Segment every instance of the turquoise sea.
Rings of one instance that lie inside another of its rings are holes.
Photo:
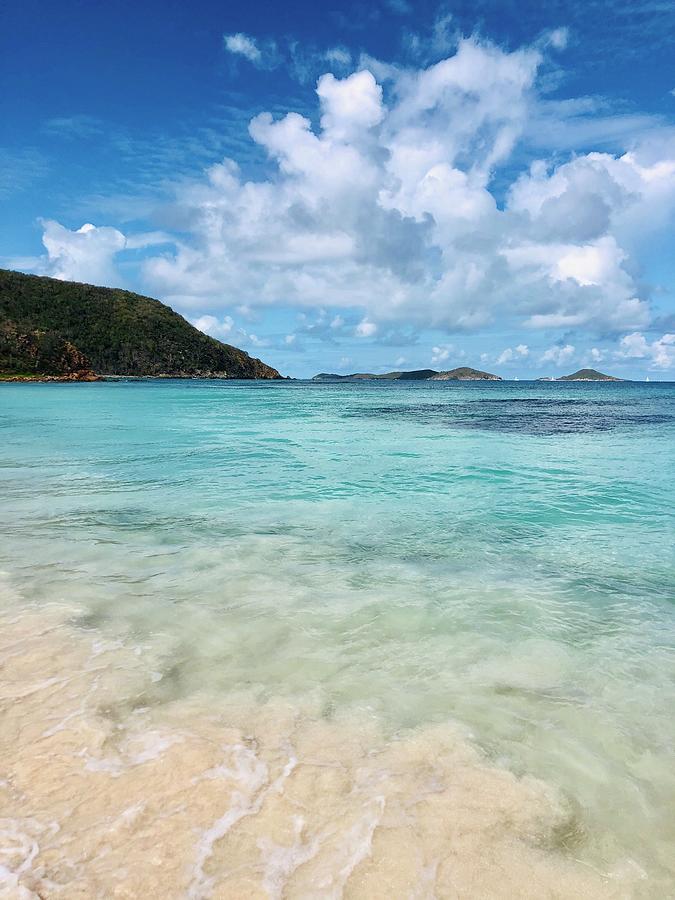
[[[162,381],[0,385],[0,466],[3,647],[2,708],[14,730],[3,750],[6,822],[14,822],[9,856],[0,848],[0,882],[47,897],[104,896],[160,896],[223,897],[282,897],[675,896],[675,383],[354,383]],[[302,781],[302,772],[331,751],[322,771],[341,771],[340,781]],[[148,845],[170,847],[176,868],[155,859]],[[172,777],[180,781],[181,803],[167,800]],[[90,851],[73,850],[84,834],[98,836]],[[74,795],[91,798],[82,820]],[[132,872],[127,855],[147,843]],[[5,689],[14,658],[24,666]],[[31,717],[44,714],[46,721],[31,733]],[[22,678],[34,686],[33,694],[16,689]],[[99,656],[77,656],[81,642]],[[187,771],[188,749],[201,761]],[[60,778],[40,785],[50,770]]]

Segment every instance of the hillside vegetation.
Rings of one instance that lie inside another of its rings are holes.
[[[561,376],[556,380],[561,381],[620,381],[621,379],[598,371],[594,369],[584,368],[566,376]]]
[[[126,291],[0,270],[0,373],[6,375],[67,375],[90,372],[101,374],[139,376],[258,378],[280,378],[278,371],[237,348],[220,342],[202,333],[169,307],[157,300]]]

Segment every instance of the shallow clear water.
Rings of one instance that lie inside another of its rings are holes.
[[[554,849],[603,874],[633,872],[621,896],[666,896],[675,892],[675,769],[671,752],[675,741],[675,384],[426,383],[340,384],[162,381],[57,385],[0,385],[1,568],[6,572],[5,612],[64,607],[74,635],[115,637],[126,647],[144,648],[153,676],[142,692],[142,706],[154,710],[199,699],[210,709],[223,709],[243,694],[259,710],[277,702],[322,722],[369,722],[386,741],[452,724],[476,747],[487,765],[540,779],[565,800],[575,836]],[[290,889],[290,896],[333,896],[329,888]],[[193,897],[218,889],[213,880],[192,882]],[[121,686],[115,704],[131,708],[129,689]],[[303,869],[301,852],[284,877]],[[268,882],[260,896],[276,895]]]

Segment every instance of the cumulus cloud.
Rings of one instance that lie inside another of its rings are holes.
[[[496,359],[496,363],[499,365],[505,364],[517,359],[521,360],[528,357],[530,352],[528,346],[524,344],[519,344],[513,349],[509,347],[502,351]]]
[[[537,161],[513,182],[502,207],[497,204],[491,188],[495,171],[507,166],[537,106],[536,79],[543,51],[536,46],[509,52],[473,38],[460,41],[455,54],[421,70],[364,68],[342,79],[328,72],[317,81],[320,126],[315,131],[308,118],[292,112],[278,119],[266,112],[250,123],[250,136],[277,169],[268,180],[246,180],[232,159],[210,167],[204,180],[179,186],[173,211],[191,233],[174,252],[146,262],[144,275],[154,290],[188,305],[234,304],[354,307],[374,325],[397,321],[452,330],[478,329],[498,319],[513,319],[534,328],[558,329],[583,328],[620,331],[644,328],[649,318],[649,299],[639,286],[634,234],[664,227],[675,209],[675,143],[667,141],[658,149],[638,146],[623,154],[587,153],[564,163]],[[648,217],[654,203],[661,211],[653,223]]]
[[[262,338],[236,325],[232,317],[228,315],[220,319],[210,314],[206,314],[195,318],[190,319],[191,323],[202,332],[221,341],[235,344],[240,347],[246,347],[254,349],[270,347],[274,343],[285,349],[298,349],[299,345],[295,335],[288,335],[278,342],[273,342],[266,338]]]
[[[86,223],[77,229],[71,230],[54,220],[42,219],[40,223],[43,229],[42,242],[47,253],[43,256],[9,260],[11,266],[63,280],[71,280],[108,286],[121,285],[123,281],[116,264],[118,255],[124,251],[136,251],[174,242],[174,238],[166,232],[141,232],[127,236],[116,228]]]
[[[623,151],[579,153],[570,158],[537,159],[523,171],[520,153],[534,125],[555,114],[537,86],[547,46],[562,49],[566,36],[562,28],[531,46],[509,51],[475,37],[455,41],[453,54],[430,65],[407,69],[363,58],[356,72],[337,77],[352,58],[338,47],[323,56],[323,65],[334,70],[321,75],[316,86],[317,115],[310,119],[294,111],[280,117],[264,112],[249,123],[250,140],[268,158],[267,174],[248,178],[232,158],[210,166],[202,178],[177,183],[168,216],[177,233],[173,248],[145,255],[141,268],[147,290],[192,313],[241,307],[254,310],[276,305],[328,311],[321,332],[378,338],[427,327],[448,331],[477,330],[496,323],[564,333],[582,329],[604,335],[645,331],[650,321],[649,296],[640,279],[640,256],[654,235],[671,234],[675,210],[675,132],[656,127]],[[50,267],[66,278],[90,265],[98,279],[109,278],[111,262],[126,238],[114,229],[96,229],[88,236],[53,223],[44,229]],[[239,32],[225,37],[226,49],[261,67],[269,66],[276,49]],[[570,345],[562,343],[544,352],[545,362],[565,361]],[[525,356],[516,348],[506,348],[504,362]],[[556,106],[559,125],[567,114]]]
[[[567,344],[562,346],[553,346],[546,350],[540,357],[540,363],[543,364],[551,363],[556,366],[560,367],[566,364],[574,357],[575,349],[573,345]]]
[[[106,284],[115,283],[117,277],[113,259],[126,245],[126,239],[123,233],[112,227],[97,227],[89,222],[73,232],[54,220],[42,220],[43,234],[42,241],[47,251],[47,258],[42,261],[41,266],[42,273],[59,279],[89,282],[97,284]]]
[[[354,331],[355,336],[362,338],[372,337],[377,331],[377,325],[366,319],[364,319],[358,323]]]
[[[231,335],[234,327],[234,322],[231,316],[226,316],[221,320],[212,315],[204,315],[192,320],[192,323],[197,329],[211,336],[222,340]]]
[[[455,348],[451,345],[432,346],[431,364],[436,365],[440,364],[448,360],[452,351]]]
[[[668,333],[653,341],[649,342],[643,333],[635,332],[623,337],[620,342],[620,349],[616,354],[617,358],[626,359],[649,359],[652,368],[665,370],[675,366],[675,334]]]

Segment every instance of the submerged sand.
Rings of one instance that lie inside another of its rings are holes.
[[[462,729],[450,722],[386,736],[368,714],[317,709],[309,697],[296,702],[238,694],[171,699],[148,646],[133,646],[72,625],[65,609],[21,609],[0,618],[0,898],[308,898],[614,898],[635,896],[644,885],[644,873],[626,861],[601,872],[583,859],[584,832],[572,805],[542,781],[515,775],[487,759]]]

